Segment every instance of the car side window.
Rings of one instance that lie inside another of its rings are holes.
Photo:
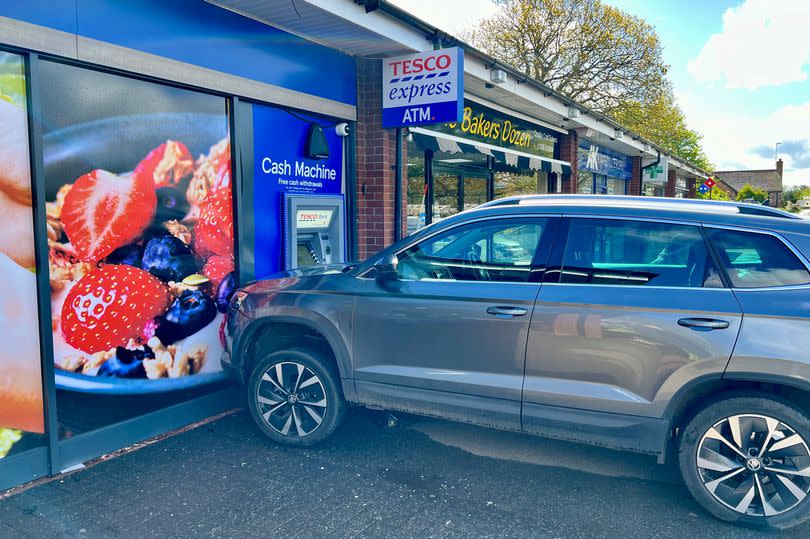
[[[536,253],[539,242],[548,220],[543,218],[522,218],[518,219],[499,219],[462,225],[440,233],[420,242],[398,254],[398,274],[402,280],[441,280],[507,282],[527,282],[532,269],[532,261]]]
[[[637,286],[704,287],[722,287],[722,280],[697,226],[626,220],[573,218],[570,223],[560,278],[561,283]]]
[[[778,238],[769,234],[717,229],[709,229],[709,235],[718,252],[720,260],[725,268],[733,287],[738,288],[755,288],[802,285],[810,283],[810,273],[800,259]]]

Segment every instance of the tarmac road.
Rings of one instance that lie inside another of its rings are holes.
[[[232,415],[0,501],[0,537],[147,537],[462,537],[687,537],[691,538],[810,537],[810,525],[780,533],[752,530],[725,524],[704,513],[689,496],[672,467],[656,465],[654,458],[404,415],[391,427],[384,413],[354,410],[333,439],[318,448],[303,450],[283,448],[265,441],[246,413]]]

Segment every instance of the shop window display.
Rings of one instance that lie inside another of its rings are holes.
[[[220,334],[227,302],[235,285],[230,150],[225,99],[217,97],[52,62],[42,62],[43,155],[47,205],[49,258],[57,413],[61,438],[136,416],[201,394],[227,382],[219,364]]]
[[[3,127],[0,134],[0,210],[4,224],[0,239],[0,321],[6,335],[13,335],[0,349],[0,459],[42,443],[44,427],[41,368],[39,348],[36,276],[34,272],[35,260],[31,180],[28,147],[28,132],[26,106],[26,85],[23,60],[21,56],[0,51],[0,123]]]

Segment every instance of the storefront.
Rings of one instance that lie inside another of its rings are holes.
[[[352,138],[347,135],[356,117],[356,59],[199,0],[173,2],[92,0],[55,11],[46,0],[0,6],[0,157],[0,206],[5,226],[0,235],[0,318],[7,344],[0,353],[0,490],[72,466],[153,435],[217,413],[238,403],[235,388],[220,368],[220,334],[227,298],[238,283],[299,265],[344,260],[352,248],[347,206],[351,205]]]
[[[628,195],[628,183],[632,177],[632,161],[630,157],[621,153],[591,141],[583,139],[580,143],[578,149],[578,161],[577,192],[587,194],[620,195]]]
[[[426,128],[411,128],[407,152],[407,177],[408,232],[412,232],[426,225],[496,198],[526,194],[559,192],[563,175],[570,175],[570,164],[559,159],[560,141],[565,132],[549,125],[544,125],[525,117],[519,117],[466,98],[461,122],[431,125]]]

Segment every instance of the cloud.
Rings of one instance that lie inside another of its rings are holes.
[[[808,157],[810,146],[807,126],[810,126],[810,95],[807,102],[799,105],[787,105],[765,114],[730,113],[714,101],[706,99],[703,91],[678,92],[678,100],[689,120],[689,125],[704,135],[703,142],[705,150],[718,170],[774,169],[774,149],[776,141],[784,141],[779,147],[779,155],[784,161],[784,185],[810,184],[810,163]]]
[[[779,157],[783,158],[787,157],[790,163],[793,168],[810,168],[810,140],[788,140],[779,144]],[[752,154],[765,158],[770,158],[775,155],[775,145],[770,147],[763,145],[751,149]]]
[[[726,87],[753,89],[807,80],[809,76],[807,68],[810,64],[810,40],[807,35],[810,28],[810,3],[806,0],[745,0],[741,5],[728,9],[723,15],[723,26],[721,31],[711,36],[696,57],[688,62],[687,70],[699,81],[723,83]]]

